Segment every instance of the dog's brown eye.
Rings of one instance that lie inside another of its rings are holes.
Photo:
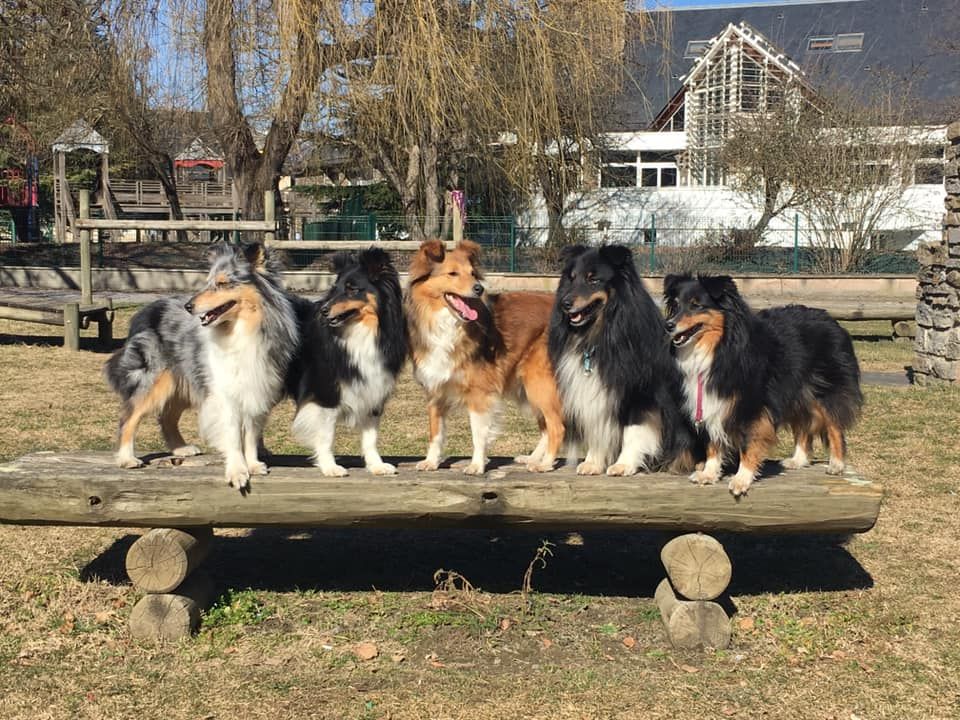
[[[702,307],[701,303],[697,300],[693,299],[694,300],[690,300],[689,304],[691,308],[698,309]]]
[[[448,272],[450,277],[457,277],[459,276],[459,272],[455,271]]]

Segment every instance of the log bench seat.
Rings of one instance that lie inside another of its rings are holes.
[[[493,459],[485,476],[464,476],[457,467],[467,461],[449,461],[438,472],[416,472],[413,458],[392,459],[400,468],[397,476],[376,477],[355,466],[345,478],[326,478],[302,456],[274,456],[269,476],[252,477],[250,491],[244,494],[224,484],[222,464],[216,454],[177,459],[167,455],[149,456],[145,467],[131,471],[115,467],[111,452],[37,452],[0,465],[0,523],[28,525],[77,525],[154,528],[131,546],[127,559],[128,575],[146,594],[131,615],[131,629],[137,637],[179,638],[196,628],[203,605],[211,599],[211,584],[194,571],[207,555],[213,527],[295,527],[490,528],[506,526],[563,530],[616,529],[652,529],[689,533],[717,531],[766,534],[827,533],[845,534],[869,531],[877,521],[883,489],[850,468],[841,476],[827,476],[823,463],[799,470],[785,470],[770,461],[747,495],[735,500],[724,484],[703,487],[691,485],[686,477],[661,473],[628,477],[578,476],[567,466],[547,474],[533,474],[505,459]],[[675,627],[681,618],[719,617],[711,605],[683,606],[676,603],[707,603],[710,598],[682,596],[682,588],[705,584],[706,577],[726,577],[712,597],[723,590],[729,577],[729,561],[712,545],[693,539],[689,550],[669,555],[688,558],[676,572],[675,593],[660,589],[658,599]],[[668,631],[672,642],[686,646],[708,645],[730,634],[713,625]],[[356,458],[341,458],[347,468]]]
[[[97,323],[98,341],[102,347],[109,348],[112,344],[112,326],[114,318],[112,299],[108,298],[88,303],[79,302],[77,293],[53,291],[38,293],[0,289],[0,319],[51,325],[63,327],[65,348],[78,351],[80,342],[80,330],[89,328],[91,322]]]

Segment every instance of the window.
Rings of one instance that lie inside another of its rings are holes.
[[[834,36],[828,36],[826,37],[812,37],[808,39],[807,50],[810,53],[817,53],[832,52],[834,48]]]
[[[698,59],[705,51],[711,40],[692,40],[687,43],[683,58],[686,59]]]
[[[944,170],[943,166],[944,150],[943,145],[931,145],[920,148],[919,155],[914,165],[913,184],[941,185],[944,180]]]
[[[845,34],[837,34],[834,51],[838,53],[845,52],[860,52],[863,47],[864,33],[849,33]]]
[[[862,52],[864,40],[864,33],[840,33],[833,36],[821,36],[808,38],[807,47],[807,52],[812,54],[833,53]]]
[[[642,151],[640,157],[641,187],[676,187],[677,183],[678,172],[675,152],[669,151]]]
[[[603,151],[601,158],[600,187],[609,188],[635,187],[637,183],[637,153],[630,151]]]
[[[740,110],[747,112],[757,111],[760,107],[761,93],[763,81],[763,68],[756,62],[748,57],[743,57],[740,70]]]

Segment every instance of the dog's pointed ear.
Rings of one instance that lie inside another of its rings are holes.
[[[579,245],[570,245],[562,247],[560,253],[560,258],[563,265],[565,266],[579,257],[587,251],[587,246]]]
[[[619,270],[633,263],[633,256],[632,252],[628,247],[621,245],[609,245],[600,247],[599,254],[602,259],[613,267]]]
[[[423,242],[420,246],[419,251],[426,259],[433,263],[440,263],[444,260],[446,252],[444,243],[438,239],[432,239]]]
[[[477,265],[479,261],[481,246],[473,241],[464,239],[457,244],[457,249],[466,253],[471,264],[473,265]]]
[[[714,301],[720,304],[726,299],[732,299],[738,295],[738,290],[735,282],[730,275],[719,275],[715,276],[707,275],[699,275],[698,280]]]
[[[259,243],[253,243],[243,246],[243,255],[253,270],[257,271],[265,269],[266,265],[266,252],[264,246]]]
[[[665,276],[663,282],[663,294],[664,298],[676,298],[678,293],[678,289],[681,283],[688,281],[692,278],[689,273],[673,273]]]
[[[334,254],[331,259],[331,266],[335,274],[339,275],[346,269],[357,262],[357,257],[355,253],[347,251],[342,251]]]
[[[368,277],[372,280],[378,279],[383,273],[393,271],[393,266],[389,254],[381,248],[371,247],[361,252],[359,256],[359,262],[363,267]]]
[[[207,252],[207,258],[209,263],[212,264],[218,259],[222,257],[232,257],[236,251],[236,247],[225,242],[220,241],[209,245]]]

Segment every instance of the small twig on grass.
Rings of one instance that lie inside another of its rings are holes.
[[[532,578],[534,570],[538,565],[542,569],[546,567],[546,559],[553,556],[553,552],[551,549],[555,544],[547,540],[542,540],[541,544],[534,556],[531,560],[524,574],[521,592],[525,612],[530,609],[530,595],[533,591],[532,584]]]
[[[443,569],[438,569],[433,576],[435,587],[430,606],[437,608],[457,608],[469,611],[482,620],[486,620],[486,614],[480,611],[477,606],[483,604],[476,589],[469,580],[456,571]]]

